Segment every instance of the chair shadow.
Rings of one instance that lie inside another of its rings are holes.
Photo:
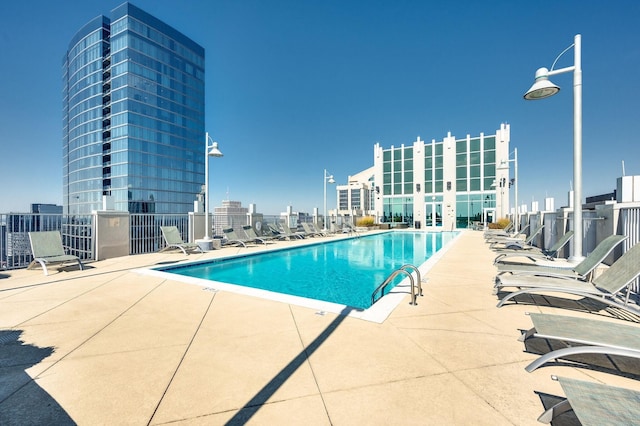
[[[64,265],[66,266],[55,267],[51,269],[60,272],[64,272],[79,271],[80,269],[78,265]],[[83,262],[83,270],[88,270],[95,269],[95,267],[87,264]]]
[[[26,344],[19,339],[23,330],[0,330],[0,425],[42,425],[46,424],[65,425],[72,425],[76,424],[61,406],[43,389],[31,377],[26,370],[50,356],[54,351],[54,347],[38,347],[30,344]]]
[[[504,307],[512,304],[516,304],[549,307],[581,312],[614,318],[631,322],[640,323],[640,315],[634,313],[628,310],[611,306],[593,299],[588,298],[576,299],[570,299],[544,294],[529,293],[531,294],[521,294],[511,299]],[[499,301],[511,292],[505,291],[501,291],[497,293]]]
[[[572,410],[566,412],[561,414],[554,419],[552,423],[553,426],[581,426],[581,423]],[[543,411],[544,411],[561,402],[566,398],[537,391],[534,391],[540,399],[543,406]]]
[[[0,279],[2,279],[9,278],[10,276],[9,274],[1,273],[0,274]]]
[[[576,354],[552,361],[545,364],[541,368],[548,366],[569,366],[582,369],[613,374],[637,380],[640,380],[640,360],[633,358],[615,355],[599,354]],[[563,342],[559,341],[536,337],[531,337],[524,342],[525,348],[525,352],[538,355],[542,355],[558,349],[562,349],[568,347]],[[572,347],[581,346],[572,343]]]

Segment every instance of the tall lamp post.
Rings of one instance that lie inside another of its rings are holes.
[[[335,182],[333,175],[329,174],[325,168],[324,171],[324,205],[323,230],[326,231],[327,229],[326,223],[327,219],[327,183],[334,184]]]
[[[510,162],[514,162],[514,178],[515,188],[514,193],[515,197],[514,202],[515,206],[514,215],[514,230],[517,235],[519,227],[519,216],[518,193],[518,161],[517,148],[514,148],[514,159],[502,160],[500,165],[505,165]]]
[[[582,204],[582,80],[581,57],[581,35],[574,36],[574,43],[558,55],[549,71],[547,68],[541,68],[536,71],[534,85],[524,94],[524,99],[529,100],[545,99],[559,92],[560,87],[549,81],[548,77],[562,73],[573,72],[574,104],[574,153],[573,157],[574,167],[573,175],[574,187],[573,201],[574,217],[574,231],[572,260],[577,261],[583,259],[582,251],[583,235]],[[553,70],[554,66],[560,57],[573,47],[574,51],[574,66]]]
[[[209,187],[209,157],[221,157],[223,156],[222,152],[218,149],[218,143],[212,140],[208,132],[206,132],[205,145],[205,216],[205,231],[204,240],[211,240],[211,236],[209,234],[211,230],[210,221],[210,210]],[[209,141],[212,143],[209,146]]]

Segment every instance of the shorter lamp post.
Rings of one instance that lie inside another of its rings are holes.
[[[515,205],[514,214],[514,222],[515,220],[514,229],[515,233],[517,234],[519,227],[519,217],[518,194],[518,161],[517,148],[514,148],[514,159],[502,160],[500,165],[503,166],[510,162],[514,162],[514,182],[515,186],[514,195],[515,200],[514,201]]]
[[[220,157],[224,156],[218,147],[218,143],[212,140],[208,132],[206,132],[205,147],[205,216],[205,231],[204,240],[211,241],[211,237],[209,234],[211,230],[210,221],[209,177],[209,157]],[[209,145],[209,141],[211,141],[211,145]]]
[[[334,184],[335,182],[333,175],[329,174],[325,168],[324,171],[324,215],[323,222],[324,226],[323,230],[326,231],[327,229],[326,223],[327,221],[327,183]]]

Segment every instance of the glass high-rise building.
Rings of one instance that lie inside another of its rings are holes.
[[[129,3],[125,3],[111,11],[110,17],[98,16],[80,29],[70,42],[63,63],[63,205],[65,214],[86,214],[105,206],[133,213],[184,213],[193,210],[194,202],[204,183],[204,48],[163,22]]]

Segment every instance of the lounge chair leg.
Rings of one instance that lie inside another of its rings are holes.
[[[38,260],[38,263],[41,265],[45,276],[48,276],[48,270],[44,261],[40,260]]]
[[[548,409],[537,418],[538,422],[545,423],[550,423],[558,416],[568,411],[573,410],[568,400],[566,399]]]
[[[523,342],[524,342],[531,337],[537,332],[535,328],[535,327],[530,329],[521,335],[518,339],[518,341]]]

